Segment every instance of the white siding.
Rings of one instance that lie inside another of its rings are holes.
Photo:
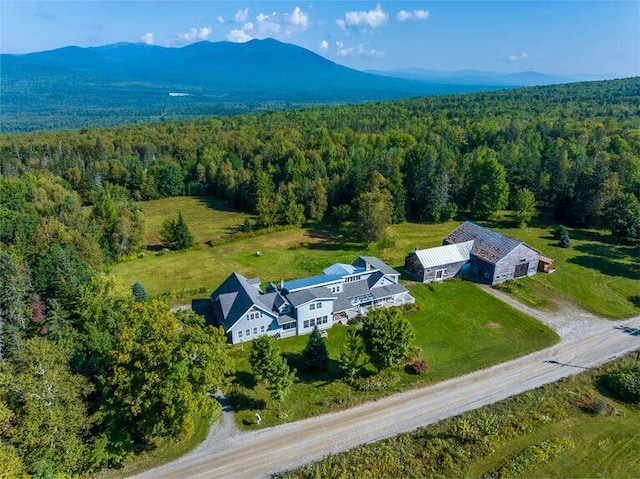
[[[255,307],[253,307],[248,311],[242,317],[230,330],[232,334],[232,342],[235,343],[250,341],[261,335],[267,334],[268,328],[274,319],[273,315],[268,314],[264,311]]]
[[[304,334],[311,333],[315,324],[321,329],[325,329],[331,327],[333,324],[333,300],[317,300],[300,306],[297,309],[298,334]],[[326,317],[326,323],[324,321]]]

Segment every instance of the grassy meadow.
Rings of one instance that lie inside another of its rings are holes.
[[[326,457],[319,462],[277,476],[283,478],[341,478],[345,477],[376,478],[420,477],[519,478],[557,477],[568,478],[602,477],[640,478],[640,405],[622,403],[612,398],[598,386],[598,377],[616,367],[616,362],[464,414],[418,430],[375,443],[360,446],[341,454]]]
[[[324,228],[291,228],[240,239],[236,236],[248,214],[231,210],[224,202],[208,198],[182,197],[140,203],[145,211],[148,250],[137,257],[113,266],[112,272],[124,276],[129,283],[140,281],[151,294],[172,293],[172,299],[187,301],[196,296],[206,296],[234,270],[248,277],[260,276],[263,281],[276,281],[320,273],[323,268],[336,261],[350,262],[362,253],[374,254],[398,269],[404,264],[404,256],[416,247],[422,248],[440,245],[443,237],[457,226],[458,222],[430,225],[407,223],[391,225],[389,241],[366,248],[362,243],[355,242],[337,230]],[[552,309],[557,308],[559,303],[568,301],[599,315],[614,318],[628,317],[640,313],[640,245],[616,243],[606,231],[570,229],[571,248],[561,249],[548,231],[554,222],[541,217],[531,227],[515,228],[506,214],[497,221],[481,223],[522,240],[556,260],[556,273],[543,274],[509,283],[504,289],[534,307]],[[179,252],[155,251],[162,222],[168,217],[176,217],[178,210],[182,212],[197,241],[197,246],[189,251]],[[259,250],[264,255],[255,256]],[[210,242],[217,246],[206,246]]]

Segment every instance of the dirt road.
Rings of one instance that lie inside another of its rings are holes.
[[[533,311],[496,291],[490,292],[556,329],[562,341],[553,347],[489,368],[423,388],[401,393],[343,411],[253,432],[240,432],[229,425],[229,415],[225,416],[226,426],[213,427],[210,438],[192,452],[176,461],[136,476],[140,478],[254,478],[297,467],[319,459],[324,456],[415,429],[540,386],[580,372],[640,347],[640,317],[624,321],[608,321],[571,308],[555,313]]]

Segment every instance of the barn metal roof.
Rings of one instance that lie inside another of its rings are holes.
[[[473,240],[460,243],[445,245],[443,246],[420,250],[414,251],[423,268],[431,268],[443,265],[469,261],[470,253],[474,244]]]
[[[444,240],[445,245],[450,244],[457,244],[473,240],[474,243],[470,253],[485,261],[491,263],[496,263],[506,256],[518,246],[523,243],[522,242],[471,222],[465,221],[447,236]]]

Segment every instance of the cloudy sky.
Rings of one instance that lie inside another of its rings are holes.
[[[617,76],[640,76],[640,1],[499,1],[495,2],[477,1],[345,1],[277,2],[154,0],[127,1],[81,0],[68,1],[54,0],[35,2],[24,0],[0,0],[0,52],[5,53],[22,53],[47,50],[69,45],[92,46],[118,42],[144,42],[157,45],[176,47],[203,40],[240,42],[270,37],[305,47],[341,64],[361,69],[388,69],[416,67],[441,70],[478,69],[508,72],[531,70],[554,74],[607,74]]]

